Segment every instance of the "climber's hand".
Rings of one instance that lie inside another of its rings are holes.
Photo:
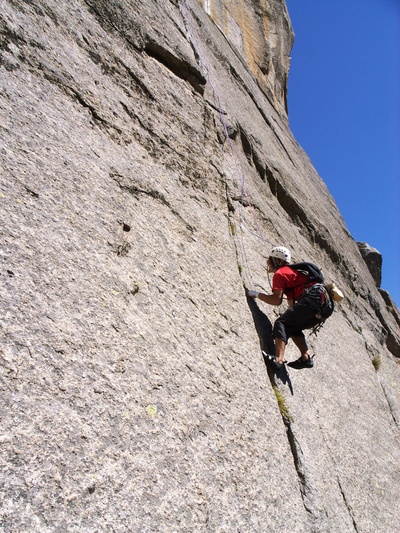
[[[260,293],[259,292],[255,290],[251,290],[247,289],[246,291],[246,295],[249,297],[254,298],[258,298]]]

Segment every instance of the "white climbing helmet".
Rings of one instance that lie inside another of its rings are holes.
[[[290,251],[286,248],[281,246],[277,246],[272,249],[270,253],[270,257],[274,257],[275,258],[280,259],[289,263],[291,262],[291,255]]]

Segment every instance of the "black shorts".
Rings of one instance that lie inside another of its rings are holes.
[[[320,323],[322,320],[315,317],[317,310],[311,307],[305,302],[299,301],[287,310],[275,321],[273,331],[273,336],[287,343],[290,337],[304,337],[303,330],[312,328]]]

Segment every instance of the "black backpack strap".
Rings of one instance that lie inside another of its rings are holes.
[[[304,286],[302,295],[306,289],[317,283],[324,283],[324,278],[321,271],[319,267],[312,263],[305,262],[288,265],[291,269],[304,274],[308,276],[308,281],[299,284],[289,288],[292,292],[292,299],[295,304],[294,293],[294,289],[295,289],[301,286]],[[299,299],[300,300],[302,296]]]

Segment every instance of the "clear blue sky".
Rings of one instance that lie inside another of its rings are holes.
[[[296,139],[307,153],[321,177],[327,185],[338,206],[350,232],[356,241],[367,242],[383,255],[383,273],[381,287],[389,291],[396,304],[400,307],[400,0],[286,0],[295,35],[289,78],[288,102],[290,126]]]

